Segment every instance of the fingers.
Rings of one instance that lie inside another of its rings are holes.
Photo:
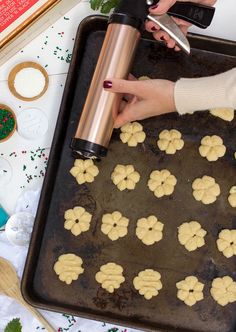
[[[153,35],[156,40],[165,41],[167,43],[168,41],[169,43],[170,37],[165,31],[161,30],[158,31],[153,33]]]
[[[166,13],[171,6],[177,1],[175,0],[160,0],[157,5],[151,6],[150,9],[150,13],[157,14],[159,15],[162,14]]]
[[[167,47],[170,48],[174,48],[176,47],[176,43],[174,39],[170,38],[170,37],[167,33],[162,30],[160,30],[158,31],[153,33],[153,35],[156,40],[163,41],[165,42]],[[186,23],[188,24],[180,25],[179,26],[179,27],[184,34],[186,35],[188,30],[188,28],[190,24]],[[177,46],[176,50],[180,50],[181,49]],[[178,20],[181,21],[183,20]]]
[[[155,39],[160,41],[164,41],[165,42],[167,47],[169,48],[173,48],[177,51],[181,50],[180,49],[176,44],[176,43],[167,33],[160,29],[160,27],[149,21],[150,22],[146,22],[145,26],[147,31],[152,32]],[[150,9],[150,13],[152,14],[156,14],[160,15],[166,13],[170,7],[174,5],[176,1],[177,0],[160,0],[157,5],[151,6]],[[178,18],[172,18],[186,36],[188,28],[192,25],[190,23]],[[208,2],[213,0],[205,0],[208,1]],[[195,0],[195,2],[198,2],[198,0]],[[186,0],[181,0],[184,1],[188,1]]]
[[[145,81],[134,81],[118,79],[106,79],[104,82],[103,86],[107,91],[112,92],[129,94],[142,98],[147,98],[150,94],[150,86],[148,83],[149,80]]]
[[[128,79],[132,81],[137,81],[138,80],[135,76],[130,73],[129,72]]]
[[[145,22],[145,27],[148,32],[152,33],[161,29],[160,28],[157,24],[155,24],[152,22],[148,20]]]
[[[138,101],[140,102],[136,102],[129,104],[128,103],[118,115],[115,122],[114,127],[114,128],[118,128],[129,122],[131,122],[135,120],[140,120],[146,117],[143,114],[143,117],[141,116],[143,113],[143,109],[145,109],[145,101]]]

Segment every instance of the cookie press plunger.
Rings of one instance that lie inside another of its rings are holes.
[[[170,8],[167,14],[161,15],[150,15],[148,10],[149,6],[155,3],[151,0],[121,0],[118,6],[108,20],[108,27],[103,44],[81,115],[75,136],[70,143],[75,157],[82,156],[86,158],[100,158],[106,156],[108,146],[112,133],[114,124],[122,97],[122,94],[108,92],[103,89],[103,83],[106,78],[115,78],[126,79],[130,71],[135,52],[143,30],[145,21],[150,20],[157,24],[171,36],[176,42],[179,47],[187,53],[190,54],[190,47],[187,39],[179,28],[169,15],[181,18],[202,28],[206,28],[210,24],[214,14],[215,8],[187,2],[178,2]]]

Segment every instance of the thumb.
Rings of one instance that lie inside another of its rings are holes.
[[[141,120],[147,117],[146,114],[143,114],[143,110],[145,110],[147,105],[146,106],[146,101],[140,101],[135,103],[127,104],[127,105],[118,115],[115,121],[114,128],[118,128],[129,122],[131,122],[135,120]]]
[[[171,6],[175,4],[176,0],[160,0],[157,4],[150,7],[150,12],[154,14],[163,14],[167,12]]]
[[[147,81],[133,81],[120,79],[116,79],[112,78],[114,79],[108,79],[104,81],[103,85],[104,89],[110,92],[122,93],[129,94],[142,98],[146,98],[149,94],[150,87],[147,83]]]

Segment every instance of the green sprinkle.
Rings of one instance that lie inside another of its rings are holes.
[[[16,124],[15,119],[11,111],[8,110],[3,108],[0,108],[0,141],[8,137],[14,129]]]

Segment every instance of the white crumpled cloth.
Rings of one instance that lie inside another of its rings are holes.
[[[75,317],[64,314],[64,315],[57,313],[39,310],[43,315],[55,329],[55,331],[62,332],[64,331],[73,332],[139,332],[136,330],[124,328],[102,322],[98,322],[82,318]],[[39,322],[23,307],[14,300],[0,294],[0,332],[3,332],[8,322],[14,318],[19,318],[23,327],[22,332],[34,332],[45,331]],[[22,277],[25,261],[27,255],[28,247],[14,246],[8,241],[4,231],[0,231],[0,256],[10,261],[16,269],[19,278]],[[28,212],[34,215],[36,214],[37,207],[40,194],[40,189],[33,191],[27,191],[20,196],[17,202],[15,212]]]

